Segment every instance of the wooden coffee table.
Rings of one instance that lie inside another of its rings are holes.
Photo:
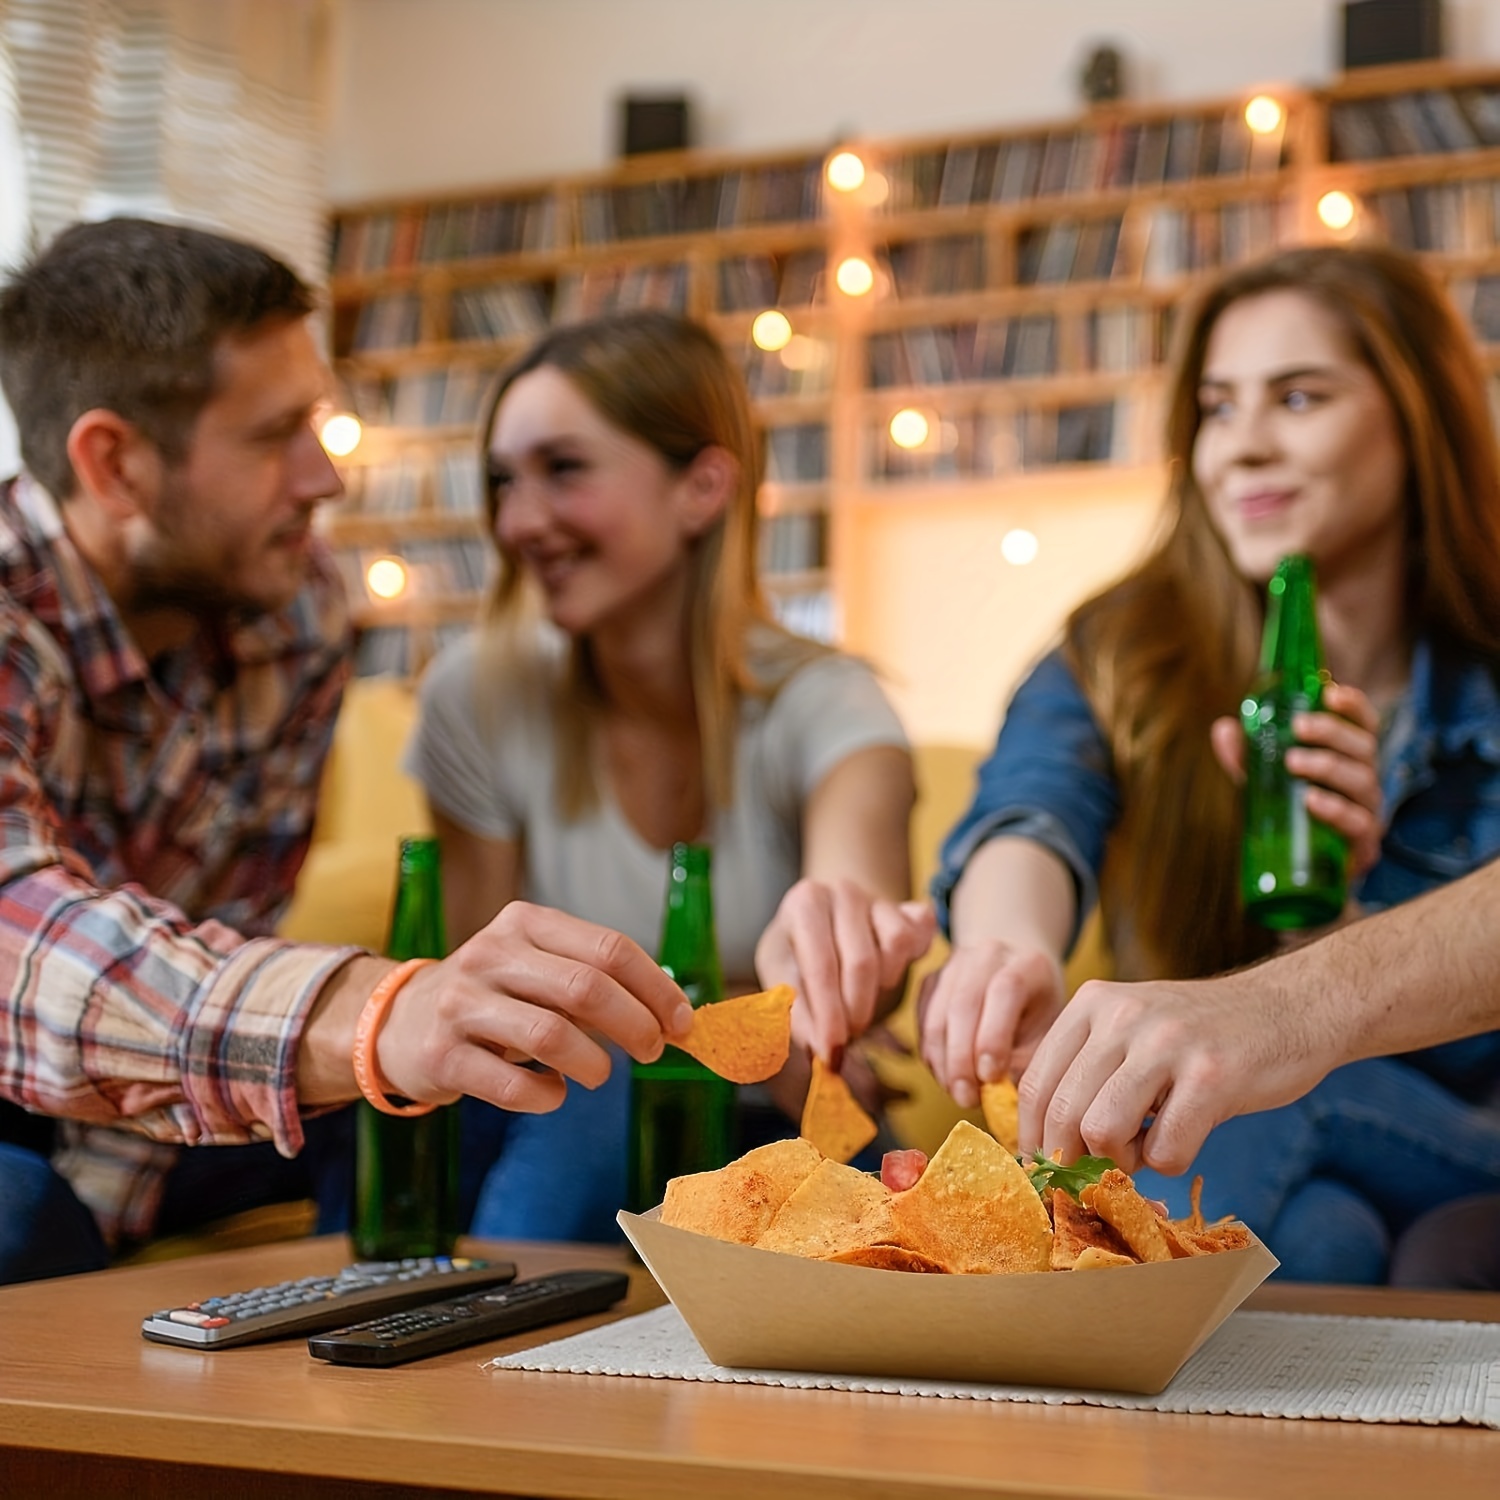
[[[344,1240],[322,1238],[0,1290],[0,1494],[38,1496],[429,1496],[442,1490],[518,1495],[887,1500],[986,1495],[1050,1497],[1267,1497],[1283,1500],[1491,1493],[1500,1475],[1500,1431],[1198,1416],[926,1399],[673,1381],[482,1371],[482,1360],[590,1326],[583,1321],[385,1371],[332,1367],[309,1358],[301,1339],[206,1354],[153,1345],[138,1333],[143,1314],[196,1296],[335,1269],[351,1258]],[[1500,1320],[1500,1296],[1268,1286],[1248,1304],[1263,1309]],[[634,1289],[616,1316],[641,1311],[662,1301],[653,1281],[621,1251],[583,1247],[470,1244],[469,1251],[515,1259],[523,1276],[569,1266],[630,1267]]]

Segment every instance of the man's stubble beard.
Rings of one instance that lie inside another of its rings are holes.
[[[132,559],[127,608],[134,611],[178,610],[212,620],[230,616],[251,617],[275,613],[280,606],[234,592],[230,584],[227,566],[217,573],[194,561],[196,555],[182,540],[191,534],[195,505],[186,485],[169,472],[164,477],[152,518],[154,536]]]

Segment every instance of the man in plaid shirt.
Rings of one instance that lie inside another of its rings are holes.
[[[312,532],[313,511],[342,488],[312,426],[328,377],[307,325],[313,294],[289,268],[257,248],[196,230],[123,219],[70,228],[0,293],[0,382],[17,421],[26,472],[0,490],[0,1097],[65,1123],[52,1164],[15,1145],[0,1144],[0,1282],[103,1265],[112,1246],[151,1234],[164,1202],[301,1152],[304,1118],[358,1097],[350,1055],[356,1019],[390,963],[357,950],[286,943],[271,936],[309,844],[316,789],[348,669],[349,617],[335,573]],[[557,913],[514,903],[444,964],[419,972],[400,992],[377,1044],[376,1072],[393,1095],[442,1102],[468,1091],[514,1110],[555,1109],[570,1078],[595,1087],[609,1070],[594,1030],[647,1059],[691,1019],[681,992],[627,939]],[[243,1148],[183,1153],[181,1145]]]

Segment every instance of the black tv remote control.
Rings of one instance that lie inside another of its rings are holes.
[[[379,1317],[307,1339],[311,1355],[339,1364],[389,1366],[604,1310],[626,1296],[630,1278],[624,1273],[586,1270],[560,1272]]]
[[[400,1260],[356,1263],[333,1275],[312,1276],[195,1301],[147,1315],[142,1324],[143,1335],[152,1341],[200,1348],[217,1348],[306,1333],[343,1325],[353,1316],[384,1315],[458,1292],[469,1293],[513,1280],[516,1270],[514,1263],[455,1257],[414,1257]]]

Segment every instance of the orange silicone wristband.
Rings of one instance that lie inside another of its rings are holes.
[[[392,1003],[405,983],[419,970],[437,961],[429,958],[418,958],[399,963],[381,979],[365,1003],[357,1022],[352,1052],[353,1071],[361,1094],[373,1107],[385,1114],[406,1117],[426,1115],[438,1107],[437,1103],[414,1103],[399,1105],[390,1102],[390,1089],[380,1073],[376,1059],[376,1044]]]

